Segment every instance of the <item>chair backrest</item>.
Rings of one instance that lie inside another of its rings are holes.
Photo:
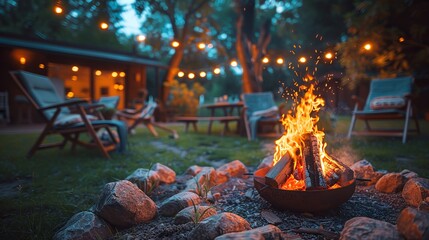
[[[364,110],[371,110],[371,103],[375,98],[386,97],[404,97],[411,94],[412,92],[413,77],[409,76],[392,78],[380,79],[373,79],[370,84],[370,91],[365,103]]]
[[[251,116],[254,112],[267,110],[274,107],[277,107],[276,102],[275,104],[273,93],[271,92],[258,92],[260,93],[255,93],[243,94],[243,98],[244,106],[247,107],[247,114]]]
[[[24,94],[32,104],[38,111],[41,111],[46,120],[50,120],[54,114],[55,109],[43,111],[40,110],[40,108],[64,102],[64,101],[58,94],[54,85],[50,79],[46,76],[36,74],[24,71],[11,71],[10,73],[17,84]],[[60,115],[67,114],[71,112],[66,108],[62,108]]]
[[[152,117],[157,107],[158,106],[156,102],[150,102],[145,105],[140,114],[140,118],[147,119]]]
[[[119,103],[120,96],[109,96],[107,97],[100,97],[100,98],[97,103],[103,104],[108,108],[112,108],[116,109]]]

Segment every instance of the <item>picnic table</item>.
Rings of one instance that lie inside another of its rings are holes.
[[[207,108],[210,112],[210,116],[206,117],[200,116],[180,117],[176,117],[176,121],[185,123],[185,132],[187,132],[189,128],[189,125],[193,125],[194,131],[198,131],[197,124],[200,121],[209,121],[208,130],[208,134],[210,135],[212,131],[212,126],[215,121],[218,121],[224,124],[224,127],[221,133],[222,136],[227,131],[229,131],[229,122],[237,122],[238,125],[242,118],[241,113],[241,109],[243,106],[243,102],[239,102],[220,102],[209,104],[205,104],[200,106],[200,108]]]

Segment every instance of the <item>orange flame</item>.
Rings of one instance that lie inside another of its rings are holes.
[[[302,172],[302,161],[298,161],[302,158],[304,143],[304,135],[310,133],[317,137],[321,162],[322,174],[325,174],[326,169],[325,162],[333,159],[325,152],[326,144],[324,141],[325,132],[318,130],[317,125],[319,118],[317,114],[320,109],[324,106],[325,102],[322,98],[318,97],[314,94],[314,86],[312,83],[310,87],[300,86],[301,91],[307,90],[294,110],[296,110],[294,115],[290,112],[286,115],[282,115],[282,123],[285,129],[285,131],[281,138],[275,141],[276,147],[273,161],[274,165],[288,152],[294,161],[294,173],[298,172],[298,173]],[[292,173],[290,177],[283,185],[282,188],[293,190],[305,190],[305,185],[302,180],[297,180]]]

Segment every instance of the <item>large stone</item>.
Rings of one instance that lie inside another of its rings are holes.
[[[407,178],[407,179],[416,178],[418,177],[418,174],[407,169],[405,169],[401,171],[400,174]]]
[[[377,182],[375,186],[376,190],[380,192],[387,193],[395,193],[400,192],[403,188],[407,180],[408,179],[399,173],[388,173],[381,177]]]
[[[250,224],[243,218],[235,214],[227,212],[224,212],[207,218],[202,221],[191,231],[189,235],[189,239],[209,240],[214,239],[219,236],[228,233],[245,231],[251,229]]]
[[[184,191],[186,192],[181,192],[172,196],[169,198],[163,201],[159,209],[161,215],[166,216],[175,216],[178,212],[187,207],[199,204],[201,201],[200,197],[195,193],[191,192],[188,192]]]
[[[203,197],[206,196],[208,192],[212,187],[217,185],[217,174],[216,170],[212,167],[204,167],[197,175],[190,179],[186,182],[186,186],[184,191],[194,192]]]
[[[250,240],[278,240],[282,239],[282,231],[277,227],[273,225],[267,225],[265,226],[264,226],[253,229],[246,231],[230,233],[224,234],[220,236],[215,238],[215,240],[235,240],[233,239],[239,240],[243,239]]]
[[[84,211],[78,213],[71,217],[63,227],[57,231],[53,237],[54,240],[62,240],[95,239],[105,239],[113,236],[113,231],[109,225],[104,220],[93,213],[88,211]]]
[[[421,211],[429,212],[429,197],[426,198],[426,199],[419,204],[418,209]]]
[[[354,171],[354,174],[356,178],[365,179],[371,180],[369,181],[357,181],[357,184],[362,185],[372,185],[376,183],[379,178],[383,175],[381,172],[375,172],[373,167],[371,163],[366,160],[362,160],[355,163],[351,166],[350,165],[350,169]]]
[[[429,197],[429,179],[421,178],[411,178],[405,185],[402,192],[402,196],[409,205],[416,207],[418,207],[420,203],[428,197]]]
[[[141,190],[147,194],[150,194],[153,190],[154,188],[158,186],[160,181],[160,177],[157,172],[156,172],[152,170],[142,168],[138,168],[130,175],[125,179],[137,185]]]
[[[414,208],[408,207],[402,210],[397,220],[397,228],[400,234],[401,234],[407,239],[429,239],[429,213],[427,212],[420,211]]]
[[[198,173],[202,171],[204,167],[202,167],[197,165],[193,165],[189,167],[185,172],[185,174],[193,176],[197,175]]]
[[[168,184],[172,183],[176,181],[176,175],[175,171],[168,167],[162,164],[158,163],[156,163],[156,164],[152,166],[151,170],[155,171],[158,174],[160,182]]]
[[[241,177],[246,173],[248,173],[247,167],[240,161],[238,160],[234,160],[234,161],[227,163],[216,169],[217,175],[217,184],[219,184],[227,182],[230,178],[235,177]]]
[[[273,165],[273,160],[274,156],[272,155],[268,155],[270,156],[265,157],[258,166],[257,169],[265,168],[266,167],[270,167],[270,169]]]
[[[114,226],[120,228],[127,228],[142,222],[147,222],[151,220],[156,216],[157,210],[156,204],[142,191],[138,187],[126,180],[109,183],[105,185],[99,200],[95,206],[95,213]]]
[[[365,217],[356,217],[347,221],[342,231],[340,236],[340,240],[360,240],[364,239],[367,240],[400,239],[400,235],[396,229],[395,225],[382,221]]]
[[[174,223],[177,224],[184,224],[190,222],[199,222],[207,218],[216,214],[218,213],[214,207],[207,206],[203,206],[197,205],[199,206],[193,206],[187,207],[183,209],[177,213],[174,219]]]

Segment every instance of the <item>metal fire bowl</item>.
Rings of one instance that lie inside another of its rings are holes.
[[[291,190],[284,190],[272,187],[265,184],[265,175],[270,169],[270,167],[266,167],[258,170],[254,173],[254,185],[260,195],[274,207],[280,210],[289,210],[299,212],[320,212],[334,208],[347,201],[353,194],[355,190],[355,182],[354,175],[352,170],[345,172],[342,177],[341,182],[342,187],[334,189],[305,191]]]

